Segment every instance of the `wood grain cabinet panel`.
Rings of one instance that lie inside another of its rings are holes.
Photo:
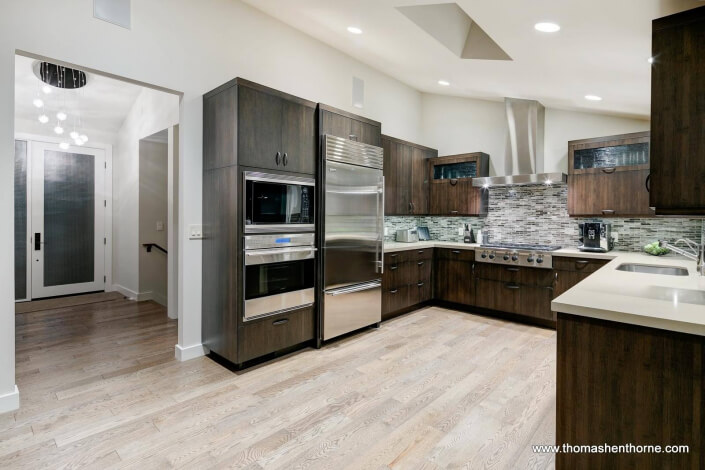
[[[468,306],[475,305],[475,296],[474,251],[470,250],[458,250],[439,248],[435,250],[437,254],[434,264],[434,295],[437,300]]]
[[[240,362],[244,362],[300,344],[314,339],[314,311],[312,306],[294,311],[250,321],[244,323],[240,331]]]
[[[487,214],[488,192],[482,188],[472,187],[472,178],[489,176],[489,155],[480,152],[467,154],[441,157],[429,159],[429,183],[430,189],[429,210],[430,214],[451,216],[472,215],[479,216]],[[472,176],[460,177],[456,178],[452,177],[453,171],[448,176],[439,167],[457,164],[470,164],[474,169]]]
[[[413,309],[413,308],[432,299],[433,260],[433,249],[413,249],[385,254],[385,266],[382,278],[382,316],[384,320]]]
[[[428,159],[437,157],[437,150],[425,147],[409,142],[383,135],[382,140],[384,151],[385,201],[385,215],[427,215],[429,211],[429,174]]]
[[[702,183],[705,179],[705,106],[702,101],[705,91],[705,7],[699,7],[652,21],[652,56],[655,60],[651,67],[651,182],[650,205],[656,208],[656,214],[705,215],[705,193],[702,189]]]
[[[346,139],[348,139],[375,146],[382,147],[381,128],[381,123],[323,104],[319,104],[319,131],[320,135],[332,135]]]

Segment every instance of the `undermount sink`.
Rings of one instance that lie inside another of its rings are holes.
[[[654,274],[678,276],[688,276],[688,270],[685,268],[673,266],[652,265],[632,263],[625,263],[618,266],[616,269],[621,271]]]

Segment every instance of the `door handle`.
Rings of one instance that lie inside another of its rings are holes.
[[[288,154],[286,153],[284,153],[282,159],[283,165],[286,166],[287,166],[288,162]]]
[[[34,234],[34,250],[36,251],[40,251],[41,249],[41,233],[38,232]]]
[[[275,157],[275,161],[277,166],[280,165],[281,159],[281,153],[279,152],[277,152]]]

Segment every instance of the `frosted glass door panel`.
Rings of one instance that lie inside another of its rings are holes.
[[[24,300],[28,298],[28,285],[27,250],[28,246],[27,201],[27,141],[15,140],[14,193],[14,223],[15,285],[15,300]]]

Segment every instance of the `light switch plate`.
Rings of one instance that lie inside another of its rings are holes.
[[[189,239],[195,240],[199,239],[203,239],[203,229],[202,225],[190,225],[189,228]]]
[[[164,225],[163,221],[157,221],[156,224],[156,231],[164,231]]]

